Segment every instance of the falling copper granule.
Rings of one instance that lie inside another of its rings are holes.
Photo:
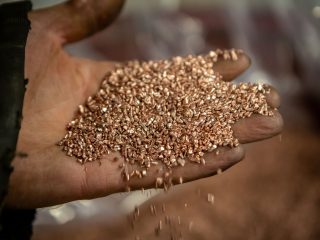
[[[214,195],[210,193],[208,193],[207,200],[209,203],[214,204],[214,199],[215,201]]]
[[[157,188],[162,186],[163,182],[163,178],[162,177],[158,177],[157,176],[155,185]]]
[[[162,212],[165,213],[166,209],[166,207],[164,203],[162,205]]]
[[[140,214],[140,210],[139,207],[136,206],[134,209],[134,219],[137,219],[138,218]]]
[[[201,193],[201,189],[199,187],[197,190],[197,193],[200,197]]]
[[[170,217],[166,215],[165,218],[165,224],[170,225],[171,219],[170,221]]]
[[[187,161],[205,164],[203,156],[205,152],[212,152],[220,146],[236,147],[239,143],[233,134],[232,125],[240,119],[249,117],[254,113],[270,116],[274,114],[266,101],[266,94],[270,91],[266,86],[259,84],[242,83],[238,85],[223,81],[222,76],[213,70],[214,63],[222,59],[235,62],[242,51],[238,50],[224,51],[218,50],[210,52],[206,55],[179,57],[175,57],[169,60],[150,61],[146,62],[132,61],[118,65],[111,71],[106,74],[97,93],[87,99],[86,103],[79,106],[77,115],[67,126],[67,132],[65,136],[59,143],[68,156],[74,156],[81,163],[98,160],[111,151],[120,153],[125,161],[126,165],[136,165],[140,167],[134,174],[124,170],[123,177],[127,182],[131,178],[142,178],[147,175],[148,169],[154,165],[163,164],[169,169],[179,166],[183,167]],[[162,184],[159,178],[157,184]]]
[[[150,211],[152,215],[157,215],[157,210],[155,205],[150,205]]]
[[[189,231],[193,230],[192,229],[194,224],[193,225],[193,221],[190,221],[188,227]]]

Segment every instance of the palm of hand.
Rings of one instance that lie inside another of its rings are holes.
[[[14,161],[14,171],[10,180],[10,186],[7,201],[10,205],[25,207],[39,207],[57,204],[78,199],[98,197],[123,190],[126,185],[122,178],[118,167],[121,159],[117,162],[107,161],[114,158],[114,153],[103,158],[101,167],[97,162],[80,165],[73,159],[66,156],[56,144],[65,135],[65,126],[73,118],[78,105],[82,103],[97,90],[104,75],[114,65],[110,62],[97,62],[86,59],[81,59],[70,56],[63,50],[61,36],[45,29],[46,24],[31,17],[33,30],[29,33],[26,50],[26,76],[29,80],[25,96],[23,112],[23,120],[18,142],[17,151],[28,153],[26,158],[16,157]],[[220,155],[207,154],[208,164],[201,166],[190,164],[173,172],[176,177],[183,176],[185,180],[191,180],[214,174],[219,168],[226,169],[243,158],[243,152],[242,148],[222,150]],[[252,119],[256,130],[249,132],[244,129],[248,121],[238,124],[236,133],[242,142],[254,141],[271,136],[280,131],[281,127],[281,119],[278,118],[266,124],[266,120]],[[134,188],[147,187],[153,185],[156,172],[154,168],[154,173],[140,180],[134,180],[129,184]],[[233,77],[246,68],[240,62],[237,66],[225,65],[218,66],[222,72],[230,73],[230,69],[234,69]]]
[[[11,180],[12,189],[29,189],[25,194],[12,192],[16,199],[9,199],[14,202],[20,202],[40,193],[42,196],[31,201],[35,206],[51,204],[50,199],[56,199],[59,203],[85,197],[86,191],[86,174],[84,167],[67,157],[55,144],[64,136],[66,124],[73,118],[78,105],[84,102],[86,98],[96,90],[103,75],[113,65],[108,63],[95,63],[91,61],[72,58],[63,49],[56,38],[43,34],[44,32],[34,29],[29,33],[26,51],[26,75],[29,81],[25,95],[22,126],[20,132],[17,151],[28,153],[28,158],[17,158],[14,162],[15,170]],[[19,181],[19,188],[15,187],[15,180]],[[111,176],[107,171],[104,176]],[[44,202],[40,199],[49,199]],[[22,180],[21,176],[26,176]]]

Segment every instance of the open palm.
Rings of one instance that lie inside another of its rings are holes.
[[[160,174],[156,168],[152,169],[149,175],[141,179],[135,179],[126,184],[120,173],[119,165],[123,160],[118,153],[113,153],[104,157],[101,162],[101,166],[98,162],[87,163],[81,166],[75,159],[66,156],[56,144],[64,136],[66,124],[74,117],[78,105],[84,103],[88,96],[94,94],[106,72],[112,69],[114,64],[110,62],[99,62],[86,59],[75,58],[67,54],[63,48],[64,44],[78,40],[104,27],[112,21],[120,10],[123,4],[123,0],[107,1],[72,1],[43,10],[34,11],[29,14],[32,28],[28,36],[26,51],[26,76],[29,80],[24,101],[22,125],[18,142],[17,151],[27,153],[27,157],[18,156],[13,160],[14,171],[11,177],[7,201],[9,205],[21,207],[39,207],[57,204],[79,199],[99,197],[124,190],[128,183],[131,188],[145,188],[154,185],[156,174]],[[174,169],[173,175],[174,179],[181,176],[188,181],[215,174],[219,168],[225,169],[240,161],[244,156],[244,152],[241,146],[233,149],[221,149],[219,155],[209,153],[205,155],[207,161],[206,165],[188,164],[183,168]],[[234,127],[235,133],[241,143],[256,141],[272,136],[280,132],[282,125],[282,121],[280,116],[277,112],[274,117],[253,116],[248,119],[239,121]],[[214,67],[223,75],[225,80],[232,80],[249,66],[249,59],[243,54],[237,62],[222,61]],[[269,104],[276,108],[279,104],[279,97],[273,90],[269,97]],[[111,161],[116,154],[119,158],[118,162]]]

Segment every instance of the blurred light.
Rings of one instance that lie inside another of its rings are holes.
[[[249,82],[264,84],[271,84],[271,82],[267,73],[263,71],[257,70],[253,72],[252,72],[249,77]]]
[[[31,0],[31,1],[33,5],[33,9],[37,9],[46,7],[50,7],[50,6],[64,2],[66,0]]]
[[[135,206],[139,206],[151,198],[160,193],[164,191],[161,189],[148,189],[150,190],[140,191],[134,191],[125,198],[121,203],[119,207],[127,213],[133,211]]]
[[[62,224],[66,223],[66,222],[70,221],[75,218],[75,210],[70,207],[66,205],[64,205],[58,208],[54,208],[49,210],[49,214],[55,219],[57,223]]]
[[[315,18],[320,18],[320,6],[316,6],[312,9],[312,13]]]
[[[86,207],[92,207],[93,204],[95,204],[91,201],[93,200],[81,200],[77,201],[78,204],[83,206]]]
[[[180,0],[160,0],[159,2],[160,6],[167,10],[168,11],[177,11],[178,8],[179,10],[180,4]]]

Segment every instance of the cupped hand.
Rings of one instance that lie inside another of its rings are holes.
[[[112,153],[103,157],[101,165],[97,162],[92,162],[81,165],[74,159],[69,157],[57,146],[57,142],[64,136],[67,123],[75,116],[78,105],[83,104],[88,97],[96,92],[104,75],[113,68],[114,63],[106,61],[95,61],[71,56],[62,48],[65,44],[79,40],[103,28],[111,22],[119,13],[123,4],[124,0],[85,1],[75,0],[49,8],[30,12],[31,28],[28,37],[26,49],[25,76],[29,79],[24,101],[22,125],[18,141],[17,151],[25,154],[17,154],[13,162],[14,170],[11,176],[8,195],[6,201],[9,206],[28,208],[35,208],[59,204],[74,200],[100,197],[122,191],[129,186],[133,189],[153,187],[158,172],[155,166],[147,176],[141,179],[134,179],[128,183],[124,181],[118,166],[123,160],[118,153]],[[244,151],[241,145],[236,148],[223,148],[219,149],[220,154],[210,153],[205,154],[206,165],[187,163],[184,167],[173,169],[173,181],[177,182],[178,177],[182,177],[185,182],[216,174],[218,169],[225,170],[240,161],[244,156]],[[264,139],[278,134],[282,127],[282,118],[276,111],[274,117],[267,117],[255,115],[247,119],[241,120],[234,125],[234,133],[241,143],[247,143]],[[231,81],[246,69],[250,64],[248,57],[243,53],[236,62],[220,60],[215,66],[215,70],[221,73],[226,81]],[[273,89],[268,97],[268,103],[275,108],[279,107],[279,96]],[[116,155],[120,159],[116,162],[112,161]]]

